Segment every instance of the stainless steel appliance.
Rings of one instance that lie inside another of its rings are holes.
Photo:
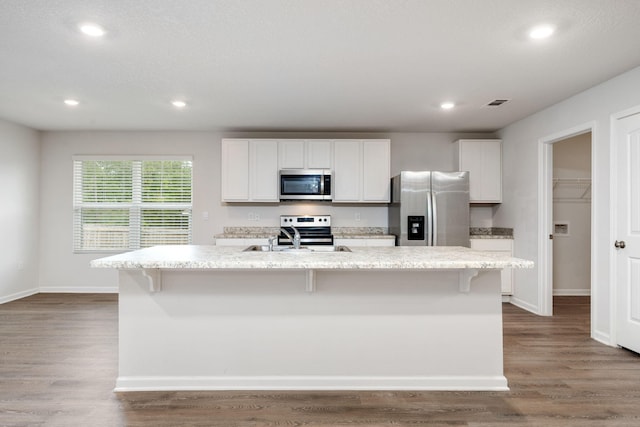
[[[324,200],[329,201],[332,199],[331,192],[332,183],[331,170],[317,169],[284,169],[279,171],[279,197],[281,201],[296,200]]]
[[[391,179],[392,201],[388,208],[389,216],[389,231],[396,236],[396,244],[400,246],[470,246],[469,233],[469,172],[408,171],[404,171]]]
[[[280,218],[280,226],[292,236],[295,236],[294,227],[300,235],[300,244],[305,246],[314,245],[333,245],[333,236],[331,230],[331,215],[305,215],[301,216],[293,215],[282,215]],[[293,243],[291,238],[281,231],[278,237],[278,245],[292,245]]]

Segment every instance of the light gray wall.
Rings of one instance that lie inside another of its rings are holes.
[[[387,227],[387,205],[355,205],[339,206],[327,204],[239,204],[229,205],[220,202],[220,141],[224,137],[273,138],[391,138],[392,173],[405,169],[432,169],[455,170],[457,166],[453,141],[460,138],[495,137],[491,134],[401,133],[380,134],[273,132],[234,133],[202,132],[44,132],[42,136],[42,198],[40,243],[41,251],[40,287],[42,291],[110,292],[116,289],[116,275],[114,271],[89,269],[89,261],[105,254],[72,254],[72,155],[145,154],[150,155],[173,154],[194,156],[194,170],[193,244],[212,244],[214,235],[222,232],[224,226],[278,226],[280,214],[332,214],[333,226],[368,226]],[[260,221],[248,221],[257,214]],[[205,211],[210,215],[208,221],[203,218]]]
[[[2,238],[3,254],[0,258],[0,303],[23,297],[37,292],[38,282],[38,234],[40,145],[38,132],[16,124],[0,119],[0,192],[2,203],[0,222],[3,227]]]
[[[610,261],[613,240],[610,231],[610,182],[611,169],[610,162],[610,120],[612,114],[640,105],[640,68],[636,68],[507,127],[498,133],[503,140],[503,202],[494,215],[494,226],[513,226],[515,234],[515,253],[517,257],[533,260],[537,264],[533,270],[515,270],[515,292],[512,302],[535,311],[540,309],[541,303],[539,296],[541,292],[539,276],[538,237],[541,232],[538,222],[540,203],[538,199],[539,151],[540,140],[594,122],[595,126],[592,143],[593,177],[593,202],[595,206],[593,220],[595,230],[592,297],[593,310],[593,338],[611,343],[610,294],[611,290],[610,281],[611,268]]]
[[[568,222],[570,232],[566,235],[555,235],[553,242],[553,295],[590,295],[591,255],[591,213],[590,192],[586,185],[566,185],[559,184],[554,190],[553,215],[554,222]],[[553,179],[591,179],[591,133],[586,133],[553,144]],[[586,190],[589,195],[588,199],[581,197]]]

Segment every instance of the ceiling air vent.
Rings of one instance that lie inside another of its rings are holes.
[[[509,101],[508,99],[497,99],[488,103],[487,106],[494,107],[499,106]]]

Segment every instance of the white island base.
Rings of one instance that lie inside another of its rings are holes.
[[[119,274],[119,307],[120,365],[115,391],[164,390],[508,390],[503,371],[500,269],[480,269],[465,292],[460,284],[461,273],[474,270],[314,270],[314,287],[308,287],[308,270],[212,270],[182,269],[151,270],[133,269],[120,269]]]

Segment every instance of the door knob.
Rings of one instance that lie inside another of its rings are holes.
[[[614,246],[618,249],[624,249],[626,247],[626,243],[623,241],[615,241]]]

